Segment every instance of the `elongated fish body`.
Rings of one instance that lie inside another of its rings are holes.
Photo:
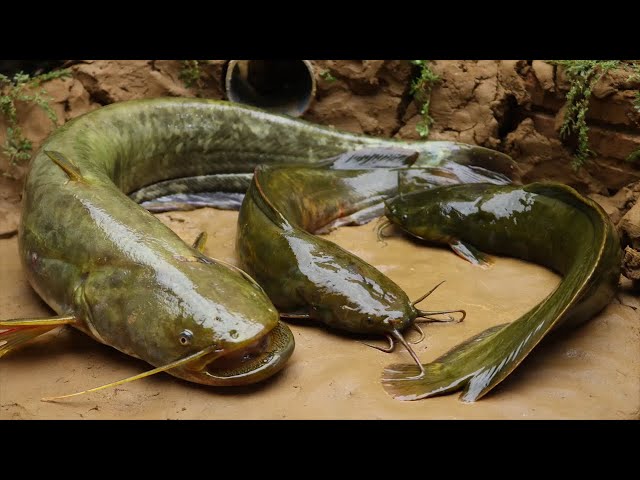
[[[385,192],[396,189],[397,173],[389,170],[348,171],[331,171],[309,168],[296,168],[258,167],[240,212],[236,243],[237,251],[243,266],[265,289],[274,303],[281,312],[316,320],[332,327],[357,333],[372,333],[383,334],[393,329],[403,329],[419,315],[401,288],[374,267],[330,241],[316,236],[314,232],[325,229],[327,225],[382,201]]]
[[[410,234],[421,239],[442,244],[464,242],[485,252],[511,256],[543,265],[564,276],[559,285],[546,299],[514,322],[491,328],[456,347],[432,363],[424,365],[425,375],[419,379],[407,379],[417,371],[413,365],[393,365],[386,368],[383,377],[383,386],[394,397],[403,400],[414,400],[464,389],[462,400],[474,401],[485,395],[512,372],[547,333],[561,326],[572,326],[588,320],[609,303],[614,295],[619,280],[621,252],[616,229],[600,206],[567,186],[554,183],[536,183],[523,186],[467,185],[448,186],[399,196],[387,203],[387,218]]]
[[[414,157],[389,150],[379,150],[370,155],[368,150],[347,153],[321,168],[298,166],[259,166],[239,214],[236,244],[238,254],[243,266],[263,287],[280,311],[298,318],[308,318],[338,329],[364,334],[390,334],[404,329],[415,321],[419,312],[398,285],[371,265],[328,240],[314,235],[345,224],[362,224],[383,213],[384,200],[396,194],[402,177],[413,188],[424,188],[424,184],[435,185],[443,182],[471,180],[472,167],[444,161],[440,167],[414,168]],[[505,177],[495,178],[491,173],[492,181],[506,182]]]
[[[309,163],[346,151],[371,146],[401,145],[395,142],[348,134],[230,103],[193,99],[153,99],[118,103],[91,112],[67,123],[48,138],[34,158],[26,181],[19,237],[20,256],[29,281],[38,294],[61,316],[47,322],[6,321],[1,324],[34,332],[50,328],[55,322],[70,323],[99,341],[160,367],[196,355],[197,360],[168,370],[173,375],[195,382],[216,385],[232,385],[256,382],[278,371],[293,351],[293,337],[262,289],[244,272],[207,257],[186,243],[126,195],[161,182],[190,177],[211,176],[217,190],[244,194],[247,178],[258,164]],[[505,156],[490,150],[445,142],[415,142],[411,148],[420,152],[421,162],[437,164],[448,156],[466,163],[510,171],[513,163]],[[11,338],[0,343],[0,355],[27,338],[11,329],[0,333]]]

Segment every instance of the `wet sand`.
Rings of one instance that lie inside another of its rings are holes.
[[[190,384],[164,373],[125,385],[57,403],[40,402],[41,397],[71,393],[118,380],[150,369],[149,365],[96,342],[71,327],[55,330],[0,360],[0,419],[418,419],[640,419],[640,311],[637,297],[622,296],[584,326],[549,337],[491,394],[472,405],[458,401],[458,393],[414,402],[395,401],[383,391],[379,381],[383,367],[391,363],[411,361],[402,349],[387,355],[359,344],[354,338],[332,333],[312,324],[291,324],[296,340],[296,351],[283,371],[265,383],[250,387],[221,389]],[[386,245],[376,240],[374,223],[359,227],[343,227],[327,237],[378,267],[408,292],[410,298],[417,298],[443,279],[447,281],[421,306],[432,310],[466,308],[468,316],[462,324],[432,324],[425,326],[426,339],[415,348],[423,362],[431,361],[461,341],[493,325],[515,320],[551,292],[560,278],[544,268],[514,259],[499,258],[489,271],[474,267],[447,250],[417,245],[401,237],[388,238]],[[17,239],[0,240],[0,317],[7,318],[52,315],[50,310],[29,287],[17,257]],[[203,230],[209,232],[206,254],[234,263],[235,213],[204,209],[193,212],[158,215],[189,243]]]

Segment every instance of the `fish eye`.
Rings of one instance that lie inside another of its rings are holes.
[[[193,337],[193,333],[190,330],[186,329],[185,330],[181,332],[179,337],[179,341],[181,345],[186,346],[190,344]]]
[[[408,219],[408,215],[406,213],[401,216],[401,217],[403,221],[406,221]]]

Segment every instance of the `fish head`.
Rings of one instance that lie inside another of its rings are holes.
[[[436,243],[445,244],[453,239],[452,230],[450,226],[454,218],[450,204],[439,199],[439,193],[445,191],[446,187],[400,195],[385,202],[385,215],[390,222],[411,235],[418,238]]]
[[[279,314],[261,287],[245,273],[235,267],[196,254],[176,262],[159,262],[155,265],[132,265],[126,269],[109,269],[94,273],[87,281],[84,288],[85,302],[91,307],[90,328],[98,339],[125,352],[138,357],[158,367],[188,358],[194,359],[168,370],[172,375],[198,383],[212,385],[233,385],[253,383],[270,376],[283,367],[294,349],[294,340],[288,328],[279,321]]]
[[[393,330],[402,330],[414,321],[418,313],[401,287],[380,271],[365,261],[336,245],[323,239],[314,239],[313,243],[304,244],[313,255],[304,256],[303,260],[310,260],[305,264],[312,264],[313,268],[304,268],[304,272],[311,281],[307,286],[297,289],[301,304],[309,305],[309,316],[325,324],[338,329],[365,334],[383,334]]]

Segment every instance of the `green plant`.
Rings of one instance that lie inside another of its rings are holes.
[[[330,70],[326,70],[320,73],[320,77],[326,81],[331,82],[333,82],[337,80],[336,77],[333,76]]]
[[[189,88],[195,85],[196,87],[201,88],[202,86],[202,77],[203,73],[201,69],[201,65],[208,62],[205,60],[182,60],[182,68],[179,73],[179,78],[184,82],[185,86]]]
[[[5,117],[7,124],[6,140],[1,150],[9,157],[11,166],[31,159],[32,143],[24,137],[22,130],[18,124],[16,102],[34,103],[44,110],[47,116],[55,126],[57,122],[57,116],[49,104],[50,98],[44,97],[48,94],[44,89],[36,90],[42,83],[52,79],[70,76],[68,68],[44,73],[33,77],[20,71],[11,78],[0,74],[0,112]]]
[[[440,80],[440,77],[432,71],[428,60],[413,60],[410,62],[418,67],[418,74],[413,80],[411,85],[410,92],[419,104],[419,108],[421,119],[416,126],[417,131],[421,137],[427,137],[429,133],[433,120],[429,113],[431,94],[433,86]]]
[[[560,136],[563,140],[572,135],[577,135],[577,145],[572,163],[574,170],[579,170],[593,153],[589,147],[588,126],[586,122],[586,117],[593,88],[596,84],[607,72],[620,64],[619,60],[560,60],[549,62],[562,67],[570,83],[570,88],[566,96],[566,106],[564,120],[560,130]]]

